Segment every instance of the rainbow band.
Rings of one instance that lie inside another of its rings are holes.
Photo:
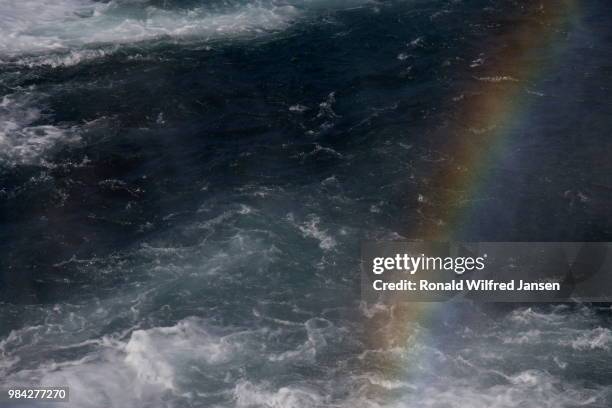
[[[447,241],[460,232],[462,227],[473,219],[469,205],[470,199],[476,198],[490,179],[492,167],[499,159],[508,143],[509,129],[519,123],[528,111],[528,84],[537,82],[549,66],[545,61],[554,61],[565,38],[565,29],[576,19],[577,7],[575,0],[549,1],[540,2],[527,2],[529,9],[524,19],[509,32],[500,35],[496,42],[498,48],[492,50],[484,65],[486,72],[478,70],[473,83],[458,99],[455,114],[457,126],[444,130],[445,150],[442,154],[450,159],[441,163],[432,175],[430,183],[437,191],[436,195],[420,206],[419,210],[423,216],[424,221],[411,236],[421,239]]]
[[[456,122],[454,127],[444,129],[443,137],[448,141],[443,154],[450,159],[440,163],[428,183],[438,191],[431,200],[424,200],[419,209],[423,219],[422,224],[409,229],[412,237],[419,239],[445,241],[452,239],[460,232],[462,227],[474,220],[469,198],[476,198],[491,180],[493,165],[501,157],[509,143],[508,137],[510,129],[522,121],[529,111],[527,85],[538,81],[555,60],[554,56],[564,48],[566,31],[578,17],[578,6],[575,0],[552,1],[546,0],[538,2],[526,2],[525,18],[507,32],[500,35],[483,66],[486,72],[479,70],[472,83],[454,105]],[[419,334],[418,323],[443,314],[452,312],[447,304],[423,303],[402,303],[398,299],[388,311],[366,321],[366,332],[370,350],[388,351],[395,348],[409,351],[415,348],[421,350],[428,340]],[[393,376],[407,369],[396,361],[390,361],[385,353],[380,353],[381,359],[372,363],[377,370],[385,375]],[[427,361],[428,355],[420,355],[415,363]]]

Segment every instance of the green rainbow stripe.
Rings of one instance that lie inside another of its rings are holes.
[[[444,241],[452,239],[464,225],[472,220],[470,199],[476,198],[491,180],[492,167],[511,143],[509,130],[521,123],[528,114],[530,108],[528,86],[538,82],[557,62],[557,55],[564,49],[566,42],[565,32],[575,23],[579,15],[579,8],[576,0],[546,0],[537,2],[526,2],[527,13],[524,19],[497,39],[498,46],[489,52],[484,75],[481,70],[469,88],[464,90],[460,103],[454,103],[456,122],[454,128],[444,130],[444,136],[448,143],[444,156],[454,158],[442,163],[432,176],[430,182],[439,193],[431,200],[436,206],[424,202],[420,210],[425,221],[410,231],[410,236],[418,239]],[[402,303],[399,298],[384,317],[368,319],[365,324],[370,349],[386,351],[397,348],[407,350],[427,344],[428,339],[414,333],[418,323],[451,312],[447,304],[423,303]],[[406,370],[385,357],[375,365],[390,377],[396,374],[395,370]],[[419,355],[417,363],[427,361],[428,355]]]
[[[475,76],[473,84],[464,91],[455,112],[457,126],[444,130],[444,137],[447,141],[445,156],[452,158],[441,165],[431,177],[430,183],[438,193],[429,203],[424,203],[420,209],[425,221],[410,235],[416,238],[430,240],[450,240],[467,223],[472,219],[469,204],[489,181],[493,165],[498,161],[511,141],[507,137],[511,128],[522,122],[529,111],[531,95],[527,92],[530,84],[536,83],[555,61],[565,45],[564,31],[577,19],[578,11],[577,3],[573,0],[558,1],[528,2],[530,9],[523,21],[498,39],[499,48],[492,50],[487,60],[485,73],[481,71]]]

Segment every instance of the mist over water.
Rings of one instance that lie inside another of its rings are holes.
[[[609,407],[612,400],[610,309],[607,305],[444,305],[384,307],[360,303],[359,245],[361,240],[411,238],[416,229],[449,222],[442,186],[432,182],[432,169],[456,159],[445,147],[455,131],[468,126],[456,112],[477,98],[476,85],[483,82],[502,87],[520,82],[516,104],[529,107],[502,132],[507,144],[484,187],[453,204],[479,214],[458,230],[456,238],[468,240],[610,241],[610,191],[609,88],[610,5],[602,1],[582,5],[557,28],[558,41],[527,58],[537,58],[540,75],[508,78],[500,46],[513,40],[517,24],[545,22],[547,13],[571,13],[546,1],[541,11],[510,1],[162,1],[6,1],[0,5],[0,389],[12,385],[70,385],[70,407],[578,407]],[[399,328],[396,317],[415,308],[421,312]],[[500,129],[472,129],[492,134]]]

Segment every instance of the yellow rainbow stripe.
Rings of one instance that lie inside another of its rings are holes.
[[[495,163],[504,147],[508,128],[519,122],[528,110],[526,103],[528,85],[537,81],[548,67],[547,62],[554,61],[554,55],[565,41],[564,32],[575,19],[578,11],[575,0],[527,2],[528,11],[526,19],[495,40],[499,47],[491,51],[486,62],[486,73],[476,74],[474,84],[464,91],[459,106],[454,110],[458,125],[454,128],[444,130],[444,137],[447,141],[445,156],[452,158],[439,166],[431,177],[430,183],[439,193],[429,201],[437,205],[423,204],[420,210],[425,221],[410,235],[419,239],[445,241],[451,239],[463,223],[468,222],[469,208],[469,198],[477,197],[477,192],[490,174],[491,164]]]
[[[526,96],[528,85],[535,83],[554,65],[556,53],[562,50],[566,39],[565,34],[578,17],[578,3],[574,0],[545,0],[536,2],[525,2],[525,18],[495,39],[496,48],[489,51],[485,65],[468,88],[464,90],[461,100],[454,104],[455,127],[444,129],[444,138],[448,141],[443,154],[452,159],[441,163],[431,177],[430,184],[438,192],[434,198],[423,203],[420,209],[424,221],[420,225],[409,228],[410,236],[419,239],[439,241],[451,240],[464,223],[470,222],[470,207],[468,198],[475,197],[488,180],[492,166],[504,149],[509,128],[522,120],[529,110]],[[398,300],[390,308],[389,313],[366,320],[366,329],[370,349],[383,351],[398,348],[405,350],[421,345],[428,340],[414,333],[418,323],[448,312],[448,305],[431,303],[405,303]],[[394,376],[399,368],[396,362],[381,357],[381,361],[373,364],[386,375]],[[419,356],[419,361],[425,361],[428,356]]]

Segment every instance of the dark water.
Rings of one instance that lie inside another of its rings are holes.
[[[4,385],[70,385],[73,407],[549,407],[609,407],[612,401],[610,308],[603,306],[546,306],[488,310],[441,307],[411,323],[405,344],[390,340],[374,347],[371,337],[392,339],[384,327],[374,334],[367,320],[382,319],[394,311],[366,309],[359,301],[359,242],[364,239],[409,237],[426,222],[419,208],[445,186],[432,184],[429,173],[448,157],[439,128],[461,126],[453,112],[463,89],[473,88],[504,39],[525,19],[543,19],[529,2],[481,1],[137,1],[90,2],[83,0],[44,2],[10,0],[0,7],[0,380]],[[479,215],[456,229],[455,237],[474,240],[606,241],[612,238],[612,145],[610,141],[611,5],[596,1],[567,8],[547,2],[545,12],[567,13],[547,51],[534,55],[539,75],[531,75],[516,103],[529,107],[509,118],[513,125],[498,136],[507,142],[501,161],[490,170],[490,179],[464,206]],[[442,214],[449,203],[429,201]]]

